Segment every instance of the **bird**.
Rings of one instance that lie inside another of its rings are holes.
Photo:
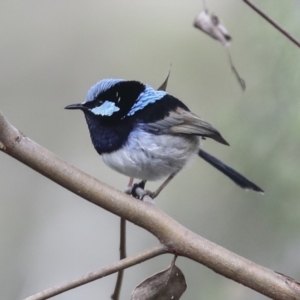
[[[232,168],[202,149],[202,141],[208,138],[225,145],[229,146],[228,142],[224,139],[218,130],[189,110],[187,106],[180,100],[164,91],[154,89],[150,85],[134,80],[114,79],[110,78],[100,80],[88,90],[86,98],[82,103],[72,104],[64,108],[71,110],[81,110],[84,114],[88,127],[92,143],[95,149],[102,158],[105,164],[114,170],[133,179],[141,179],[140,183],[134,186],[144,188],[146,182],[165,179],[155,192],[144,190],[142,197],[149,195],[153,200],[184,167],[191,158],[197,155],[224,174],[243,189],[264,193],[262,189]]]

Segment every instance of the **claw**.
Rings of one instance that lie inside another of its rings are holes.
[[[154,205],[155,205],[155,203],[153,199],[157,196],[157,194],[156,192],[152,192],[148,190],[144,190],[146,182],[147,181],[142,181],[139,183],[137,183],[132,186],[131,191],[131,195],[135,198],[143,201],[146,203],[150,203]],[[145,199],[144,201],[144,198],[145,196],[150,196]],[[137,191],[138,188],[143,190],[141,191],[140,189],[137,193]]]
[[[136,183],[134,184],[131,189],[131,195],[135,198],[141,200],[143,200],[143,197],[147,194],[142,193],[142,195],[138,194],[137,192],[137,188],[143,189],[144,190],[146,182],[147,181],[142,181],[138,183]],[[145,190],[144,192],[146,192]]]
[[[148,203],[154,205],[155,205],[154,197],[155,198],[157,196],[155,192],[152,192],[148,190],[144,190],[140,195],[139,199],[146,203]],[[144,199],[145,196],[149,196],[147,197]]]

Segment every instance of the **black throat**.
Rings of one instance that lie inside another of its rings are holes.
[[[116,122],[107,122],[98,117],[93,114],[88,112],[84,112],[90,133],[91,139],[94,146],[96,150],[100,155],[104,153],[110,153],[119,149],[125,144],[131,131],[133,127],[133,124],[131,124],[125,120],[121,121],[116,124]]]

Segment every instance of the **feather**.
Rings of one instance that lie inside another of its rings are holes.
[[[221,161],[203,150],[199,149],[198,155],[221,172],[228,177],[239,186],[244,189],[249,190],[253,190],[262,194],[264,194],[264,191],[259,187],[255,184],[233,169],[225,164]]]
[[[127,115],[127,116],[131,116],[135,114],[138,111],[143,109],[148,105],[162,99],[167,93],[164,91],[157,91],[148,85],[145,85],[145,89],[139,96],[136,101]]]
[[[177,134],[196,135],[211,138],[223,144],[230,145],[213,126],[206,122],[202,120],[194,114],[182,108],[177,108],[176,110],[171,112],[167,117],[154,123],[150,123],[146,124],[148,130],[154,133],[159,134]]]
[[[93,101],[98,95],[106,91],[118,83],[123,82],[125,81],[122,79],[104,79],[98,82],[90,88],[87,94],[86,99],[84,103]]]

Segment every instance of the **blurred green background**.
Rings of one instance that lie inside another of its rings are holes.
[[[264,196],[251,192],[245,192],[203,161],[196,160],[177,176],[156,201],[159,207],[185,226],[208,239],[250,260],[300,280],[300,159],[300,100],[300,50],[239,0],[207,1],[208,7],[221,18],[233,38],[231,53],[237,69],[248,85],[243,94],[229,67],[225,50],[216,42],[192,27],[193,20],[203,7],[201,1],[159,1],[155,0],[133,1],[25,1],[18,0],[0,2],[0,109],[13,124],[31,138],[73,165],[122,191],[129,179],[107,168],[93,149],[83,115],[63,110],[66,105],[83,101],[89,87],[99,80],[108,77],[136,79],[158,88],[164,79],[172,62],[172,70],[168,91],[182,100],[196,113],[214,125],[230,143],[229,148],[209,140],[204,144],[204,148],[247,176],[267,192]],[[4,154],[0,154],[0,287],[1,299],[20,299],[59,283],[76,278],[90,271],[95,270],[118,259],[119,218],[81,199]],[[178,258],[178,265],[185,274],[188,287],[182,299],[229,299],[256,300],[267,298],[247,288],[223,277],[200,265],[184,258]],[[300,4],[297,0],[260,2],[261,8],[300,39],[299,14]],[[120,299],[129,299],[132,289],[146,277],[166,267],[173,258],[167,255],[126,270]],[[60,300],[79,299],[109,299],[114,287],[116,274],[55,297]],[[128,227],[128,254],[132,255],[156,243],[156,239],[147,232],[131,224]],[[150,188],[154,189],[160,183],[151,183]]]

